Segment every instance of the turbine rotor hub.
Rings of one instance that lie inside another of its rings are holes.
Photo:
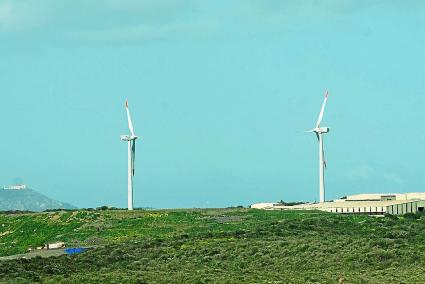
[[[138,139],[138,137],[137,136],[127,135],[121,135],[120,138],[122,141],[132,141]]]
[[[329,127],[319,127],[315,129],[314,132],[319,133],[317,134],[327,133],[331,130],[330,129]]]

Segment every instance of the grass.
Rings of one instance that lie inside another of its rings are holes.
[[[19,253],[46,242],[64,241],[69,245],[97,246],[81,255],[3,261],[0,266],[0,281],[14,283],[42,282],[49,283],[220,283],[379,283],[387,282],[402,283],[421,283],[425,276],[425,217],[417,216],[374,218],[366,216],[347,216],[315,212],[296,212],[264,211],[248,209],[210,209],[204,210],[119,211],[115,210],[62,212],[14,215],[0,215],[0,233],[11,232],[0,237],[0,255]]]

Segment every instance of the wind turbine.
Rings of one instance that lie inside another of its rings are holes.
[[[330,129],[329,127],[321,127],[320,124],[322,121],[324,113],[325,108],[329,94],[326,90],[323,103],[315,128],[307,132],[316,134],[319,144],[319,171],[320,203],[326,202],[325,201],[325,193],[324,172],[327,165],[324,156],[324,151],[323,134],[329,133]]]
[[[125,105],[126,109],[129,129],[131,134],[129,135],[122,135],[120,136],[122,141],[127,141],[128,145],[128,210],[133,210],[133,179],[135,172],[135,166],[134,168],[135,162],[136,140],[138,137],[135,135],[133,126],[128,106],[128,101],[126,101]]]

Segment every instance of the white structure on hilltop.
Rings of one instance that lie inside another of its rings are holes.
[[[5,190],[23,190],[27,189],[27,185],[23,184],[15,184],[17,185],[5,186],[2,188]]]
[[[326,166],[324,151],[323,134],[325,134],[329,132],[330,128],[326,127],[321,127],[320,124],[323,118],[324,112],[328,97],[328,93],[326,90],[325,95],[325,96],[319,116],[316,125],[314,129],[307,131],[307,132],[311,133],[315,133],[317,137],[319,145],[319,181],[320,197],[320,201],[321,203],[325,202],[325,178],[324,173]]]
[[[135,166],[134,168],[135,163],[136,141],[138,138],[135,134],[128,106],[128,102],[127,100],[125,105],[126,109],[129,129],[131,134],[129,135],[121,135],[121,140],[123,141],[127,141],[128,143],[128,210],[133,210],[133,179],[135,172]]]
[[[400,215],[410,213],[425,212],[425,192],[419,192],[417,193],[406,193],[402,194],[398,193],[370,194],[360,194],[348,196],[333,201],[320,203],[307,203],[293,206],[289,206],[278,203],[259,203],[251,205],[252,208],[267,210],[318,210],[333,213],[352,214],[382,215],[387,214]]]

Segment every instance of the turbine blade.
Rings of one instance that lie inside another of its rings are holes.
[[[134,130],[131,118],[129,109],[128,104],[128,100],[126,100],[126,109],[128,121],[129,130],[130,130],[132,136],[135,136],[134,131]]]
[[[132,140],[131,152],[132,166],[132,174],[134,177],[135,173],[135,159],[136,145],[136,141],[134,140]]]
[[[322,139],[322,150],[323,162],[325,170],[327,168],[327,164],[325,156],[324,146],[324,142]],[[323,140],[323,137],[322,138]]]
[[[327,164],[325,156],[325,153],[323,149],[322,153],[323,157],[323,162],[325,169],[327,168]]]
[[[327,90],[325,93],[325,96],[321,109],[316,125],[316,128],[319,127],[320,124],[323,118],[325,108],[329,93],[328,92]]]
[[[320,134],[316,133],[317,140],[320,141],[319,135]]]

